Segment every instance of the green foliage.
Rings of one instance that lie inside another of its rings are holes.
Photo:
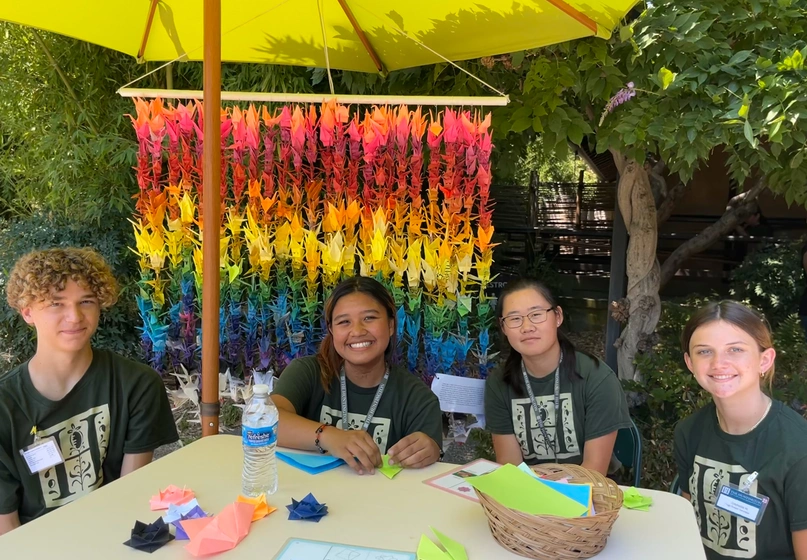
[[[747,256],[741,265],[733,271],[731,280],[732,286],[731,294],[733,299],[743,301],[763,311],[774,328],[793,313],[798,307],[804,288],[804,274],[801,262],[801,247],[804,241],[792,241],[765,245]]]
[[[106,348],[135,359],[139,350],[139,335],[136,328],[140,321],[131,291],[136,270],[135,256],[126,248],[129,241],[128,223],[121,221],[106,222],[99,226],[89,223],[72,221],[62,217],[44,214],[36,214],[29,217],[12,221],[0,222],[0,290],[4,295],[6,280],[13,265],[20,256],[32,250],[60,246],[92,247],[97,250],[110,264],[124,289],[119,301],[116,305],[102,313],[100,325],[93,340],[95,346]],[[32,356],[36,347],[35,332],[3,298],[0,304],[0,372],[4,372]]]
[[[774,397],[786,403],[807,417],[807,340],[805,340],[805,332],[797,315],[791,315],[779,324],[774,333],[774,346],[777,352],[773,388]]]
[[[495,451],[493,447],[492,434],[489,430],[474,429],[469,433],[467,443],[475,448],[475,459],[483,458],[491,461],[495,461]]]
[[[754,0],[727,3],[717,0],[666,1],[653,3],[632,25],[629,40],[615,43],[612,53],[622,73],[636,85],[638,96],[617,108],[598,133],[598,149],[617,148],[641,162],[649,154],[662,158],[673,172],[688,180],[701,163],[706,161],[718,146],[728,154],[728,170],[741,185],[748,178],[764,176],[770,189],[784,194],[789,203],[804,204],[807,199],[807,164],[804,160],[807,125],[800,117],[807,109],[807,76],[800,53],[805,50],[807,4],[802,1],[785,1],[762,4]]]
[[[136,190],[135,176],[131,168],[135,162],[136,147],[129,119],[124,115],[132,110],[131,101],[117,96],[115,89],[137,76],[144,69],[125,55],[69,38],[37,31],[0,21],[0,118],[0,212],[6,217],[25,214],[40,210],[70,214],[74,219],[101,222],[112,212],[123,214],[131,211],[131,196]],[[64,81],[48,56],[58,64]],[[155,85],[147,80],[142,85],[147,87]]]
[[[531,173],[536,172],[542,183],[550,182],[567,183],[578,182],[580,170],[584,172],[584,182],[589,183],[597,182],[597,178],[577,155],[569,153],[563,158],[553,151],[545,149],[543,139],[539,137],[527,144],[524,155],[519,158],[515,175],[515,182],[520,185],[529,185]]]

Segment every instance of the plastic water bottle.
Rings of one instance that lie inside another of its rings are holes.
[[[242,493],[249,497],[257,497],[263,494],[272,494],[276,492],[278,483],[275,453],[277,442],[277,435],[279,414],[277,409],[269,396],[269,386],[264,384],[258,384],[253,387],[253,395],[245,405],[242,418],[242,442],[244,453],[244,461],[242,477]]]

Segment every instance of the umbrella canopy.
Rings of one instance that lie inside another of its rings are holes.
[[[480,4],[448,0],[221,0],[222,61],[326,67],[323,36],[327,39],[330,68],[370,72],[401,69],[440,62],[442,57],[455,61],[512,52],[595,35],[606,39],[637,0],[487,0]],[[81,39],[149,61],[169,61],[185,55],[187,60],[203,60],[203,16],[200,0],[42,0],[24,1],[4,0],[0,4],[0,19]]]

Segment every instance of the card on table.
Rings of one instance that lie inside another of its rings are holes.
[[[467,479],[474,476],[479,476],[494,471],[502,465],[483,459],[477,460],[456,468],[448,472],[426,480],[423,483],[456,495],[478,503],[478,498],[472,487],[467,483]]]
[[[278,554],[272,560],[416,560],[415,553],[341,544],[293,538],[288,540]]]

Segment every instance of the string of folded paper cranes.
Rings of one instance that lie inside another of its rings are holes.
[[[222,369],[229,368],[235,378],[248,377],[251,372],[281,371],[295,357],[314,353],[323,333],[323,302],[337,282],[358,273],[377,278],[393,292],[397,308],[398,330],[397,358],[429,382],[436,372],[486,376],[491,366],[490,333],[494,318],[486,289],[492,278],[492,202],[489,197],[491,141],[490,117],[447,109],[435,115],[404,107],[355,110],[333,102],[318,106],[221,108],[221,296],[219,341]],[[137,100],[132,118],[139,146],[136,171],[139,186],[133,223],[140,270],[138,305],[142,321],[142,346],[148,361],[157,371],[180,374],[199,370],[202,250],[202,104],[174,105]]]

